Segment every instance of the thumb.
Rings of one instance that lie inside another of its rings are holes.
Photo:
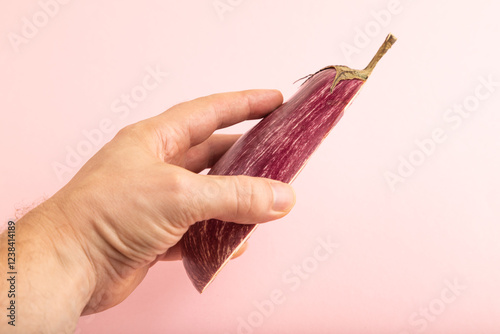
[[[266,178],[262,178],[239,175],[233,176],[196,175],[199,179],[197,185],[198,202],[196,207],[204,209],[201,210],[203,217],[199,220],[204,220],[213,218],[225,221],[240,223],[259,223],[277,219],[283,217],[291,210],[295,203],[295,194],[292,187],[288,184]]]

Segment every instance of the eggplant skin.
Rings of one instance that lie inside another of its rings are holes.
[[[308,79],[290,99],[264,118],[237,141],[214,166],[208,173],[214,175],[245,175],[270,178],[288,183],[292,182],[314,152],[343,115],[345,109],[356,95],[365,81],[359,79],[341,80],[331,92],[332,83],[336,76],[336,69],[332,67],[318,72]],[[184,267],[195,288],[201,293],[213,279],[235,251],[250,235],[257,225],[245,225],[211,219],[195,223],[181,239],[181,246]]]

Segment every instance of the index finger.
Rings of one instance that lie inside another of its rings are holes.
[[[179,104],[169,109],[163,113],[150,119],[152,121],[156,123],[156,127],[163,134],[168,131],[174,134],[176,142],[181,151],[185,151],[191,147],[205,141],[215,130],[235,124],[245,120],[261,118],[269,113],[283,103],[283,95],[277,90],[258,89],[235,92],[221,93],[207,96]]]

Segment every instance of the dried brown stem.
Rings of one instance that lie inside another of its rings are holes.
[[[303,84],[313,76],[318,73],[325,70],[330,69],[336,69],[336,75],[334,80],[331,86],[330,92],[332,92],[339,82],[344,80],[357,79],[364,81],[366,81],[379,61],[392,46],[397,40],[395,36],[390,33],[380,47],[375,55],[365,69],[361,70],[355,70],[343,65],[334,65],[325,67],[313,74],[309,75],[297,80],[298,81],[307,78]]]

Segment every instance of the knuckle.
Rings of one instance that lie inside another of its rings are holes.
[[[236,212],[237,217],[252,217],[254,212],[259,209],[258,190],[254,182],[252,182],[251,178],[244,176],[236,176],[235,188]]]
[[[221,195],[223,186],[223,181],[217,182],[217,179],[212,176],[208,176],[204,177],[205,182],[202,187],[201,194],[202,196],[208,200],[212,201],[217,199]]]
[[[150,129],[148,125],[147,125],[143,122],[140,122],[132,124],[126,126],[119,130],[117,136],[122,137],[127,137],[133,139],[139,139],[144,138],[146,134],[150,133]]]
[[[172,173],[169,177],[167,183],[167,191],[173,195],[176,195],[185,194],[189,187],[187,187],[187,176],[180,173]]]
[[[165,192],[168,200],[162,204],[169,208],[166,214],[177,218],[175,220],[184,224],[189,224],[202,219],[205,213],[205,203],[202,197],[193,190],[194,186],[188,174],[176,172],[167,176],[162,188]]]
[[[130,136],[135,130],[136,124],[131,124],[122,128],[118,131],[118,135],[125,136]]]
[[[189,147],[189,143],[186,139],[190,137],[185,128],[184,127],[174,126],[167,124],[162,128],[156,129],[156,133],[159,140],[162,144],[162,152],[164,156],[164,160],[171,159],[180,153],[186,151]]]

